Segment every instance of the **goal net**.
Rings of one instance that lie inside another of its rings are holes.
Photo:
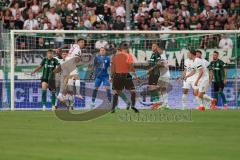
[[[2,33],[3,43],[1,47],[1,68],[0,72],[1,80],[0,84],[1,102],[1,108],[6,109],[24,109],[28,110],[33,109],[42,109],[41,84],[42,69],[33,75],[29,74],[38,66],[46,55],[49,49],[55,50],[61,48],[63,52],[69,52],[69,49],[75,44],[77,39],[82,38],[85,40],[85,46],[82,50],[83,55],[89,55],[85,65],[78,65],[78,71],[81,81],[81,89],[80,91],[84,98],[76,101],[75,105],[76,109],[85,109],[90,107],[95,80],[93,74],[93,61],[102,46],[107,48],[107,55],[112,56],[116,53],[120,43],[125,42],[129,44],[129,51],[134,57],[136,64],[148,64],[152,53],[152,44],[156,42],[166,55],[170,74],[167,95],[167,105],[171,108],[182,108],[182,82],[178,83],[177,78],[180,77],[184,68],[184,61],[187,57],[188,51],[199,49],[202,53],[202,57],[211,62],[213,52],[218,50],[220,59],[226,63],[228,72],[227,77],[227,83],[224,90],[227,100],[229,106],[234,108],[238,106],[239,98],[239,83],[237,61],[239,60],[240,40],[240,31],[158,31],[66,31],[62,30],[48,31],[41,30],[35,31],[12,30],[10,35],[3,37]],[[140,65],[136,69],[137,73],[141,81],[134,81],[137,94],[137,98],[136,107],[141,108],[151,108],[152,103],[150,97],[146,96],[144,101],[141,93],[147,83],[149,77],[147,73],[147,69]],[[191,88],[187,98],[187,108],[197,107]],[[96,101],[96,105],[102,103],[102,99],[107,98],[105,89],[101,85]],[[47,90],[47,109],[51,108],[51,94]],[[126,108],[126,101],[120,98],[118,108]],[[207,94],[213,97],[213,86],[209,86]],[[159,95],[158,103],[163,101],[163,95]],[[123,91],[127,98],[130,97],[128,91]],[[222,106],[222,101],[220,97],[217,105]]]

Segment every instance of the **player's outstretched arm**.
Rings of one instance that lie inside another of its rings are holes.
[[[37,72],[42,68],[42,65],[40,65],[36,67],[31,73],[31,75],[32,75]]]

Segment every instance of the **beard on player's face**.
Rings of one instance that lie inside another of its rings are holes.
[[[156,44],[153,44],[152,46],[152,50],[153,52],[157,52],[158,48]]]
[[[218,55],[217,54],[213,54],[213,60],[217,61],[216,60],[218,59]]]

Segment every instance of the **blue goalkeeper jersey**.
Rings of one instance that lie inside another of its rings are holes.
[[[97,55],[94,60],[95,74],[96,78],[99,78],[109,76],[108,71],[109,66],[110,68],[110,57],[108,56]]]

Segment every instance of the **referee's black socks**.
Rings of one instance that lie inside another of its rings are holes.
[[[114,94],[113,97],[112,110],[112,112],[115,112],[115,109],[118,103],[118,94]]]
[[[138,109],[136,107],[135,109],[136,97],[136,92],[131,92],[131,100],[132,104],[131,109],[133,109],[135,113],[139,113]]]
[[[131,97],[132,107],[135,107],[136,99],[136,92],[131,92]]]

